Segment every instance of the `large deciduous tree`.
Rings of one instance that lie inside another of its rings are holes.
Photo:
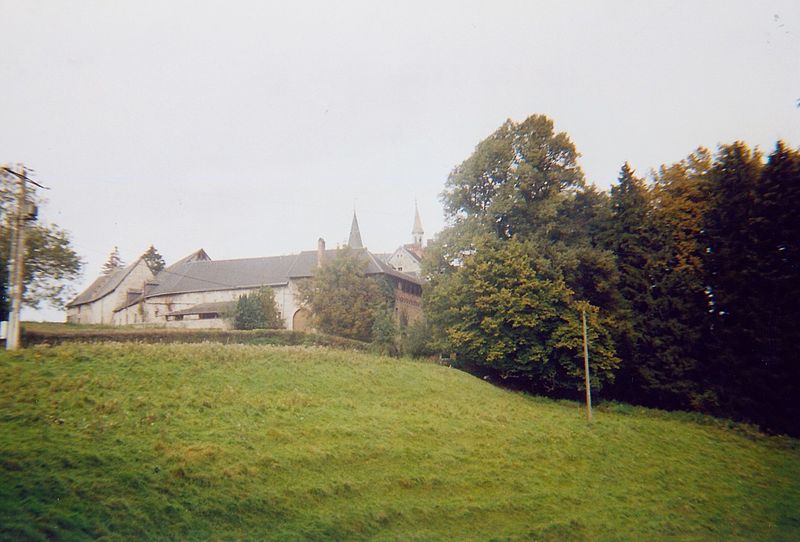
[[[25,260],[23,279],[23,303],[30,308],[38,308],[45,302],[56,308],[61,308],[74,293],[72,284],[81,274],[83,262],[73,248],[69,233],[56,225],[42,222],[27,222],[26,227]],[[0,313],[4,319],[8,311],[7,288],[12,234],[13,230],[12,223],[16,203],[15,196],[18,179],[0,170],[0,212],[3,218],[0,228]],[[30,200],[40,206],[44,203],[33,194],[29,194]]]
[[[430,282],[425,294],[426,308],[440,348],[450,348],[467,361],[498,372],[501,376],[523,382],[529,389],[560,394],[579,389],[574,346],[581,344],[578,304],[588,302],[594,340],[592,349],[598,363],[598,382],[610,380],[616,361],[610,336],[616,325],[614,314],[620,301],[615,285],[618,278],[612,254],[598,245],[609,218],[607,196],[585,185],[574,145],[565,133],[555,133],[551,119],[536,114],[519,123],[510,120],[477,146],[474,153],[450,174],[442,197],[450,224],[426,256],[425,273]]]
[[[496,374],[501,378],[534,391],[559,395],[570,395],[583,388],[583,368],[580,305],[562,279],[537,264],[535,245],[522,241],[518,237],[505,241],[485,237],[477,241],[474,252],[465,256],[446,281],[441,282],[429,291],[425,302],[432,324],[439,329],[447,343],[467,365]],[[595,307],[589,311],[592,350],[593,386],[598,387],[611,380],[618,361],[614,353],[612,340],[606,327],[599,325]]]
[[[584,186],[583,175],[577,163],[578,153],[566,133],[555,133],[553,122],[544,115],[533,115],[519,123],[509,120],[485,140],[479,143],[471,156],[453,170],[448,179],[443,197],[446,213],[453,219],[470,216],[480,217],[501,237],[537,232],[551,222],[558,201],[553,198],[562,191]]]
[[[376,320],[383,315],[390,306],[392,298],[387,287],[377,278],[367,276],[366,271],[368,263],[362,251],[354,250],[346,247],[337,251],[336,256],[327,260],[316,271],[315,276],[300,286],[300,300],[311,309],[316,329],[324,333],[365,341],[371,340]]]

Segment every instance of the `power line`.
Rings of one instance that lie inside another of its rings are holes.
[[[26,168],[23,168],[23,173],[21,174],[14,171],[4,166],[1,168],[8,173],[13,175],[19,178],[20,180],[29,182],[34,185],[42,189],[49,190],[50,188],[42,185],[31,179],[25,174]]]

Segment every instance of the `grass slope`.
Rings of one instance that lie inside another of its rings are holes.
[[[39,347],[0,356],[0,536],[4,539],[77,539],[428,540],[795,540],[800,538],[800,446],[796,440],[763,436],[714,420],[616,405],[597,412],[592,426],[583,421],[581,406],[507,392],[450,368],[319,348],[225,345],[160,345],[112,344]]]

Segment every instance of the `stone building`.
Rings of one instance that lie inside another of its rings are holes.
[[[254,292],[265,286],[272,288],[278,309],[286,329],[302,331],[310,329],[311,313],[298,300],[298,287],[300,282],[313,276],[316,269],[327,258],[335,258],[336,251],[326,249],[324,240],[320,239],[316,250],[310,250],[290,255],[213,261],[203,249],[196,251],[154,275],[141,257],[125,268],[100,277],[67,305],[67,321],[80,324],[143,325],[189,328],[230,328],[231,322],[226,313],[241,295]],[[348,244],[351,249],[362,253],[367,261],[366,275],[383,276],[394,287],[396,316],[412,322],[421,316],[422,281],[419,277],[419,266],[410,272],[392,266],[389,261],[405,262],[396,250],[388,259],[371,253],[363,246],[357,219],[354,212]],[[414,229],[420,236],[419,253],[421,257],[421,225],[417,211]]]

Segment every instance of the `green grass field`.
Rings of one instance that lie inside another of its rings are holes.
[[[800,540],[800,441],[762,435],[748,428],[713,419],[611,404],[596,411],[594,424],[586,424],[580,404],[540,399],[506,391],[448,367],[321,348],[226,345],[73,344],[0,354],[0,538],[4,539],[361,540]]]

